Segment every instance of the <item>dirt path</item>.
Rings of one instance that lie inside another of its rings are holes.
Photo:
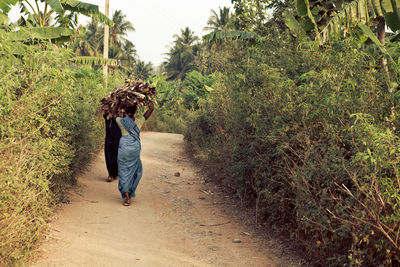
[[[247,232],[245,228],[215,205],[211,197],[212,192],[207,191],[203,181],[184,154],[182,135],[146,132],[142,134],[142,158],[144,169],[144,175],[139,185],[136,198],[130,207],[124,207],[117,188],[117,182],[105,183],[106,171],[103,154],[99,153],[89,170],[78,178],[79,187],[71,194],[71,203],[63,207],[50,225],[50,231],[44,243],[39,250],[39,256],[34,266],[247,266],[284,266],[281,260],[274,256]]]

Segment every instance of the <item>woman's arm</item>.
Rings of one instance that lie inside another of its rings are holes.
[[[147,120],[151,115],[154,110],[154,103],[152,102],[150,102],[148,106],[149,107],[145,114],[144,115],[145,119]]]

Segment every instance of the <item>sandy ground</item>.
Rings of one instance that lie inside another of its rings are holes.
[[[31,266],[247,266],[288,266],[281,259],[274,255],[271,249],[261,244],[241,223],[215,204],[215,196],[204,183],[203,178],[185,155],[182,135],[148,132],[143,132],[142,137],[142,158],[144,169],[144,175],[139,185],[135,199],[129,208],[124,206],[117,188],[117,181],[110,183],[104,182],[107,175],[103,153],[99,153],[88,170],[78,178],[78,187],[71,192],[71,203],[63,206],[50,224],[50,230],[40,248],[35,262]]]

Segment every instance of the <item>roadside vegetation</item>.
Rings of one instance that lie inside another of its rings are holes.
[[[157,70],[137,57],[134,44],[124,38],[134,27],[119,10],[109,20],[88,4],[84,13],[95,19],[85,26],[79,26],[74,19],[75,9],[60,1],[46,1],[58,16],[55,24],[45,23],[47,17],[36,17],[25,9],[18,30],[6,20],[8,5],[2,5],[1,52],[0,116],[3,120],[0,126],[0,264],[19,264],[25,260],[42,234],[54,204],[62,199],[62,192],[74,183],[73,175],[90,160],[90,156],[101,144],[103,131],[97,108],[99,100],[126,77],[146,79],[157,87],[157,105],[155,113],[146,125],[147,129],[184,134],[194,156],[203,164],[216,180],[230,189],[246,208],[254,210],[256,224],[266,223],[267,228],[297,243],[313,266],[395,266],[400,263],[400,207],[399,76],[398,10],[393,1],[381,1],[380,5],[368,5],[368,1],[294,1],[233,0],[234,9],[224,7],[211,11],[209,19],[205,18],[206,36],[196,36],[190,28],[184,27],[173,39],[165,61]],[[102,59],[102,23],[109,23],[112,35],[108,62]],[[108,88],[104,88],[100,65],[105,63],[110,64],[111,73]],[[27,2],[9,0],[10,4]]]
[[[179,132],[183,131],[195,157],[200,160],[216,180],[232,190],[244,206],[254,210],[256,223],[266,223],[269,229],[294,241],[313,265],[322,266],[396,266],[400,261],[399,220],[399,126],[398,114],[399,106],[399,46],[396,33],[385,32],[385,22],[395,32],[400,24],[390,20],[392,13],[379,11],[362,18],[360,8],[367,2],[350,1],[346,3],[295,1],[233,1],[235,8],[230,13],[224,8],[213,11],[206,27],[209,32],[200,42],[192,45],[195,54],[186,74],[181,64],[179,76],[166,67],[167,78],[174,77],[175,81],[163,85],[166,89],[159,99],[157,123]],[[167,63],[169,68],[180,48],[179,42],[175,42]],[[353,16],[350,20],[342,10]],[[183,29],[181,40],[188,31]]]
[[[109,81],[109,89],[103,87],[102,70],[76,63],[76,54],[67,46],[74,29],[74,24],[66,23],[69,7],[55,6],[60,14],[54,25],[45,24],[46,17],[37,17],[32,13],[29,17],[26,7],[19,22],[20,26],[17,31],[15,25],[9,25],[5,16],[9,6],[2,2],[2,26],[0,30],[0,63],[2,67],[0,71],[1,80],[0,89],[0,260],[0,266],[18,266],[24,264],[43,235],[48,220],[56,203],[65,200],[65,190],[75,183],[74,175],[85,168],[102,143],[104,131],[98,109],[98,101],[122,79],[122,75],[116,72]],[[107,19],[92,5],[82,6],[81,11],[105,22]],[[22,6],[28,1],[21,1]]]

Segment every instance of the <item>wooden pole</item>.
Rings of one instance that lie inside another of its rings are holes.
[[[108,59],[109,40],[109,26],[105,24],[104,29],[104,42],[103,57],[104,59]],[[106,63],[103,67],[103,76],[105,87],[107,87],[108,81],[108,66]],[[109,0],[105,0],[105,14],[108,18],[109,16]]]

